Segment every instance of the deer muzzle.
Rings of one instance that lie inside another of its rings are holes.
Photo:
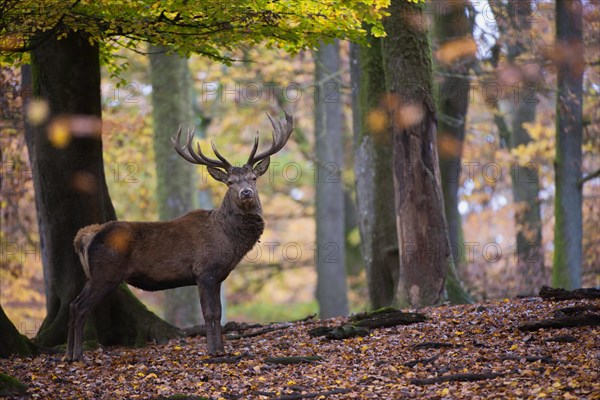
[[[241,200],[246,200],[255,198],[254,197],[254,193],[252,189],[246,188],[241,190],[240,189],[239,195]]]

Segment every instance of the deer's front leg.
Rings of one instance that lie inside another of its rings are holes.
[[[222,337],[221,322],[221,310],[220,291],[221,283],[213,283],[199,282],[198,284],[202,311],[204,316],[205,321],[208,352],[211,356],[224,353],[224,347]]]

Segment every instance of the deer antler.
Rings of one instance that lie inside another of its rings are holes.
[[[180,141],[182,129],[180,125],[176,137],[171,137],[171,141],[176,152],[187,161],[191,163],[214,167],[221,168],[227,171],[231,168],[231,164],[220,154],[216,148],[215,144],[211,141],[211,146],[218,160],[210,158],[204,155],[198,142],[197,147],[197,154],[193,149],[192,142],[195,130],[188,129],[186,144],[181,148]]]
[[[263,159],[267,158],[281,150],[285,145],[289,138],[294,128],[293,123],[293,117],[284,110],[286,120],[285,127],[279,118],[273,118],[267,112],[267,115],[272,125],[273,129],[272,137],[273,141],[270,148],[256,155],[259,141],[258,132],[255,138],[253,147],[251,151],[250,156],[246,164],[252,166]]]

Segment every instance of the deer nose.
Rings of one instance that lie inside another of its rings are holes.
[[[253,198],[253,193],[252,189],[247,188],[240,190],[240,198],[243,199]]]

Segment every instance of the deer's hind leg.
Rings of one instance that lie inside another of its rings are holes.
[[[86,316],[108,293],[119,285],[120,281],[116,281],[112,280],[103,282],[99,282],[92,280],[88,281],[79,295],[70,305],[70,312],[67,349],[66,359],[72,361],[81,359],[83,355],[83,332]]]

